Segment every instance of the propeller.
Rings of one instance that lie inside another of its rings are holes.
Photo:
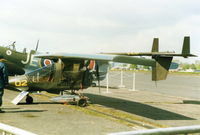
[[[39,43],[39,39],[37,42],[35,51],[39,50],[38,49]]]

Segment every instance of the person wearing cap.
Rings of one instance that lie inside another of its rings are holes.
[[[8,86],[8,73],[7,68],[5,64],[4,62],[3,64],[3,58],[4,57],[0,56],[0,107],[2,106],[3,101],[2,100],[4,92],[4,88],[7,84]],[[1,113],[5,112],[0,108],[0,113]]]

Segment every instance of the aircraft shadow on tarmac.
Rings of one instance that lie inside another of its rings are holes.
[[[181,104],[195,104],[200,105],[200,101],[194,100],[183,100],[183,103]]]
[[[127,100],[116,98],[109,97],[105,96],[92,94],[86,93],[84,94],[89,97],[91,102],[94,104],[99,104],[108,107],[112,108],[126,112],[133,114],[134,114],[145,117],[150,119],[157,120],[194,120],[196,119],[192,118],[179,114],[165,110],[158,108],[145,104],[144,104],[137,102]]]
[[[1,109],[6,110],[16,110],[21,108],[3,108],[5,107],[1,108]]]

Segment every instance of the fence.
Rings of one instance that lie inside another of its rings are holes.
[[[106,86],[107,90],[107,93],[109,93],[109,87],[120,88],[126,88],[131,90],[134,91],[136,87],[136,82],[135,84],[136,79],[136,75],[135,71],[131,72],[124,72],[122,69],[121,72],[117,71],[114,71],[108,72],[105,80],[101,81],[101,86]]]
[[[1,123],[0,124],[0,134],[5,135],[38,135],[33,133],[17,128],[12,126],[11,126]]]
[[[107,135],[169,135],[184,134],[186,135],[190,133],[200,133],[200,125],[195,125],[193,126],[189,126],[177,127],[165,128],[151,129],[147,130],[135,131],[122,132],[116,133],[111,133]]]

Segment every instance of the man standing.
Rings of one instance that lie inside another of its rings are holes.
[[[4,93],[4,89],[5,85],[9,84],[8,83],[8,72],[6,66],[3,62],[3,58],[4,57],[0,56],[0,107],[1,107],[2,104],[2,98]],[[0,113],[1,113],[5,112],[1,110],[1,108],[0,109]]]

